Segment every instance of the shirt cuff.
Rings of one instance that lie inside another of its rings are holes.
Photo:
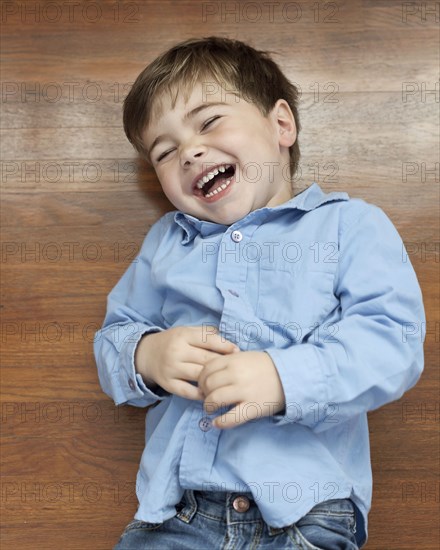
[[[327,403],[327,390],[326,377],[320,364],[318,355],[312,344],[298,344],[286,349],[271,348],[265,350],[270,356],[278,372],[282,385],[285,397],[285,408],[279,413],[273,415],[274,425],[281,425],[295,422],[312,427],[319,423],[321,414]]]
[[[146,385],[141,375],[136,372],[134,357],[137,346],[144,335],[165,330],[163,328],[155,326],[146,328],[143,324],[139,323],[139,327],[128,337],[121,348],[120,355],[120,360],[119,381],[126,401],[142,400],[145,405],[149,405],[161,399],[170,394],[158,386],[153,391]]]

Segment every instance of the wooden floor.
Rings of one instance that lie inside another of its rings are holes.
[[[2,2],[2,304],[1,426],[2,430],[2,476],[1,485],[2,549],[110,549],[136,510],[135,477],[143,445],[144,410],[127,407],[116,409],[99,387],[92,350],[93,334],[104,318],[106,296],[133,258],[149,226],[172,207],[162,196],[153,172],[137,159],[121,128],[121,103],[138,72],[159,53],[179,39],[216,34],[246,40],[256,47],[278,52],[276,59],[302,91],[301,176],[296,180],[297,191],[317,180],[325,191],[342,190],[383,207],[401,233],[423,289],[427,315],[426,366],[420,383],[400,400],[370,415],[374,493],[368,550],[438,550],[439,330],[439,86],[439,3],[361,0],[326,2],[242,2],[156,1],[63,2],[57,1]]]

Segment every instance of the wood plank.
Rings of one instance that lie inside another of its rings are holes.
[[[142,442],[144,438],[144,423],[147,409],[128,406],[115,406],[112,400],[101,394],[96,397],[92,394],[88,396],[73,391],[69,392],[61,389],[58,396],[44,393],[40,389],[40,395],[35,391],[32,397],[32,390],[27,389],[23,392],[6,393],[2,396],[1,409],[1,419],[2,433],[5,438],[9,438],[12,444],[15,438],[23,439],[31,433],[33,438],[61,440],[68,440],[71,435],[79,436],[85,434],[92,439],[107,437],[112,432],[122,442],[127,443],[126,427],[130,434],[129,439],[134,436],[137,440]]]
[[[175,2],[168,0],[162,2],[150,1],[131,3],[137,8],[136,21],[124,22],[129,16],[130,8],[124,7],[115,21],[112,2],[102,3],[102,15],[85,17],[79,12],[70,19],[66,9],[55,24],[47,20],[55,15],[41,15],[39,22],[34,15],[23,16],[20,10],[8,16],[4,25],[4,50],[7,55],[7,69],[12,78],[23,80],[29,79],[29,66],[36,78],[56,80],[59,75],[72,82],[81,74],[83,81],[101,79],[110,73],[121,82],[130,82],[148,62],[176,41],[174,37],[183,40],[201,32],[203,36],[222,35],[247,41],[259,48],[278,52],[277,58],[289,77],[295,80],[305,75],[308,82],[332,81],[336,74],[344,88],[355,91],[362,90],[374,91],[378,89],[400,91],[404,80],[434,83],[437,77],[432,68],[438,66],[437,27],[435,15],[423,13],[418,4],[403,11],[402,3],[364,2],[360,0],[325,3],[301,2],[267,5],[256,4],[252,6],[233,4],[227,8],[225,3]],[[15,47],[16,39],[15,31],[24,21],[32,35],[32,47],[22,38],[29,50],[25,64],[21,57],[21,49]],[[49,34],[58,46],[56,50],[47,49],[44,37]],[[39,52],[45,52],[45,63],[40,62]],[[93,33],[93,41],[86,40]]]
[[[22,438],[14,439],[5,437],[2,444],[4,455],[2,459],[2,476],[19,475],[28,480],[51,477],[55,479],[62,479],[66,477],[66,472],[73,472],[79,476],[95,478],[125,474],[128,464],[136,465],[139,460],[144,444],[144,438],[142,433],[138,430],[138,438],[132,430],[123,437],[120,433],[114,438],[109,437],[110,433],[105,431],[105,437],[92,437],[95,433],[87,431],[83,433],[71,434],[69,438],[59,439],[50,439],[46,437],[36,438]],[[32,445],[32,454],[26,451]],[[109,452],[113,460],[109,460]]]
[[[337,85],[333,89],[322,79],[314,93],[307,93],[300,101],[300,117],[303,129],[300,135],[300,142],[305,155],[321,156],[325,145],[325,159],[338,161],[342,151],[350,159],[372,147],[371,153],[390,156],[390,160],[402,160],[401,155],[406,155],[405,159],[435,157],[437,140],[436,125],[437,104],[435,94],[427,95],[425,99],[417,95],[402,97],[402,92],[347,92]],[[44,104],[36,105],[19,103],[6,120],[12,126],[8,128],[8,140],[3,140],[2,151],[4,161],[17,159],[21,161],[66,160],[83,161],[87,159],[107,160],[125,158],[134,160],[133,149],[124,136],[121,118],[110,119],[111,125],[105,115],[83,116],[76,104],[62,109],[58,105]],[[30,114],[41,111],[38,121],[45,123],[35,127]],[[64,182],[70,181],[73,170],[63,169]],[[109,170],[112,180],[117,168],[110,166]],[[67,114],[76,120],[74,124],[64,118]],[[88,179],[95,179],[91,168]],[[343,131],[334,131],[341,126],[343,120]],[[55,174],[47,179],[55,180]]]

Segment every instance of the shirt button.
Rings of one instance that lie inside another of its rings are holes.
[[[243,513],[249,510],[250,506],[250,502],[248,498],[242,495],[238,496],[233,500],[232,505],[235,511],[240,512],[238,513]]]
[[[237,231],[233,231],[231,235],[232,240],[237,243],[241,241],[243,237],[242,233],[240,231],[236,230]]]
[[[204,417],[200,419],[199,424],[199,428],[204,432],[205,432],[209,431],[212,427],[212,420],[208,417]]]
[[[134,391],[136,387],[134,381],[131,379],[130,378],[128,383],[131,390]]]

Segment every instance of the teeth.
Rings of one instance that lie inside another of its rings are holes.
[[[231,182],[232,177],[231,179],[228,180],[220,186],[214,190],[205,195],[205,198],[209,198],[217,194],[221,191],[225,189]]]
[[[196,184],[199,189],[202,189],[204,185],[216,176],[219,172],[224,173],[226,169],[230,168],[232,165],[227,164],[219,167],[210,172],[200,179]]]

